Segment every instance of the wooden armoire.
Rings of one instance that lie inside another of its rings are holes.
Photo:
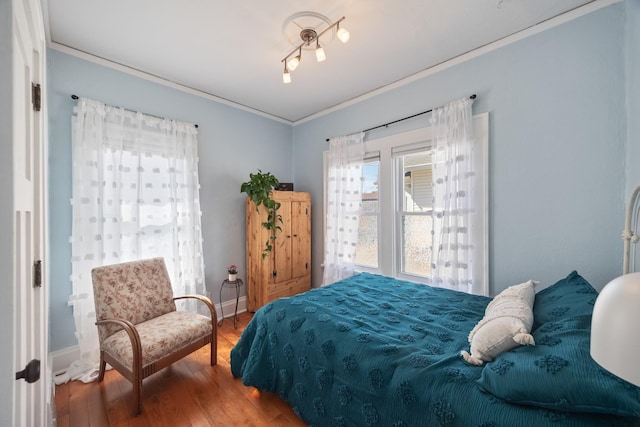
[[[247,310],[253,312],[269,302],[279,298],[292,295],[309,290],[311,286],[311,202],[310,194],[306,192],[282,191],[272,191],[272,198],[281,204],[276,213],[282,217],[282,223],[278,222],[281,230],[276,233],[272,251],[266,252],[267,256],[263,258],[265,244],[269,239],[270,232],[261,225],[267,220],[267,210],[261,205],[258,213],[252,200],[247,196],[246,201],[246,276]]]

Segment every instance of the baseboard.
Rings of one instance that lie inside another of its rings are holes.
[[[80,358],[80,352],[79,347],[76,345],[56,351],[50,353],[51,368],[54,376],[65,372],[66,370],[72,362]]]
[[[49,353],[51,365],[50,365],[54,375],[64,373],[71,363],[80,358],[80,354],[79,347],[76,345]],[[223,302],[222,305],[216,303],[216,308],[218,319],[221,320],[223,312],[225,318],[232,317],[234,313],[236,301],[232,300]],[[246,296],[241,296],[238,301],[238,313],[246,312]]]
[[[225,318],[232,317],[234,313],[236,303],[234,299],[230,301],[226,301],[222,304],[222,308],[218,303],[216,307],[218,318],[219,321],[222,317],[222,312],[221,307],[223,310]],[[237,313],[247,312],[246,303],[246,296],[241,296],[238,300],[238,304]]]

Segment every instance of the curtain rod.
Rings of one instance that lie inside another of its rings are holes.
[[[399,119],[380,125],[369,128],[361,131],[362,132],[367,132],[384,127],[388,127],[390,125],[410,119],[416,117],[429,113],[433,111],[433,109],[431,109],[418,113]],[[469,99],[474,99],[478,96],[475,94],[469,95]],[[330,141],[330,138],[327,138],[326,141]]]
[[[144,113],[142,114],[164,120],[166,118],[155,115]],[[80,99],[79,98],[77,95],[73,94],[72,93],[71,97],[74,100]],[[124,110],[131,112],[137,113],[138,112],[130,109],[124,108]],[[195,128],[198,128],[198,124],[194,124]]]

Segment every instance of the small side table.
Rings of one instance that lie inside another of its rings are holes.
[[[221,326],[224,320],[223,305],[221,297],[223,288],[227,287],[228,288],[236,288],[236,301],[234,314],[233,318],[234,324],[234,328],[237,328],[237,322],[239,319],[237,314],[238,304],[240,293],[240,288],[243,284],[243,280],[238,278],[234,281],[229,281],[228,279],[224,279],[220,287],[219,299],[220,303],[221,319],[218,323],[218,326]]]

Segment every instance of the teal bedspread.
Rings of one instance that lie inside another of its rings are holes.
[[[441,289],[371,274],[363,273],[328,286],[270,303],[258,310],[231,352],[231,369],[234,377],[240,377],[245,385],[276,393],[281,396],[306,423],[313,426],[462,426],[466,427],[567,426],[625,426],[634,424],[635,419],[604,414],[575,413],[509,403],[481,389],[477,382],[485,366],[470,366],[461,358],[460,351],[468,348],[467,335],[483,315],[490,298]]]

